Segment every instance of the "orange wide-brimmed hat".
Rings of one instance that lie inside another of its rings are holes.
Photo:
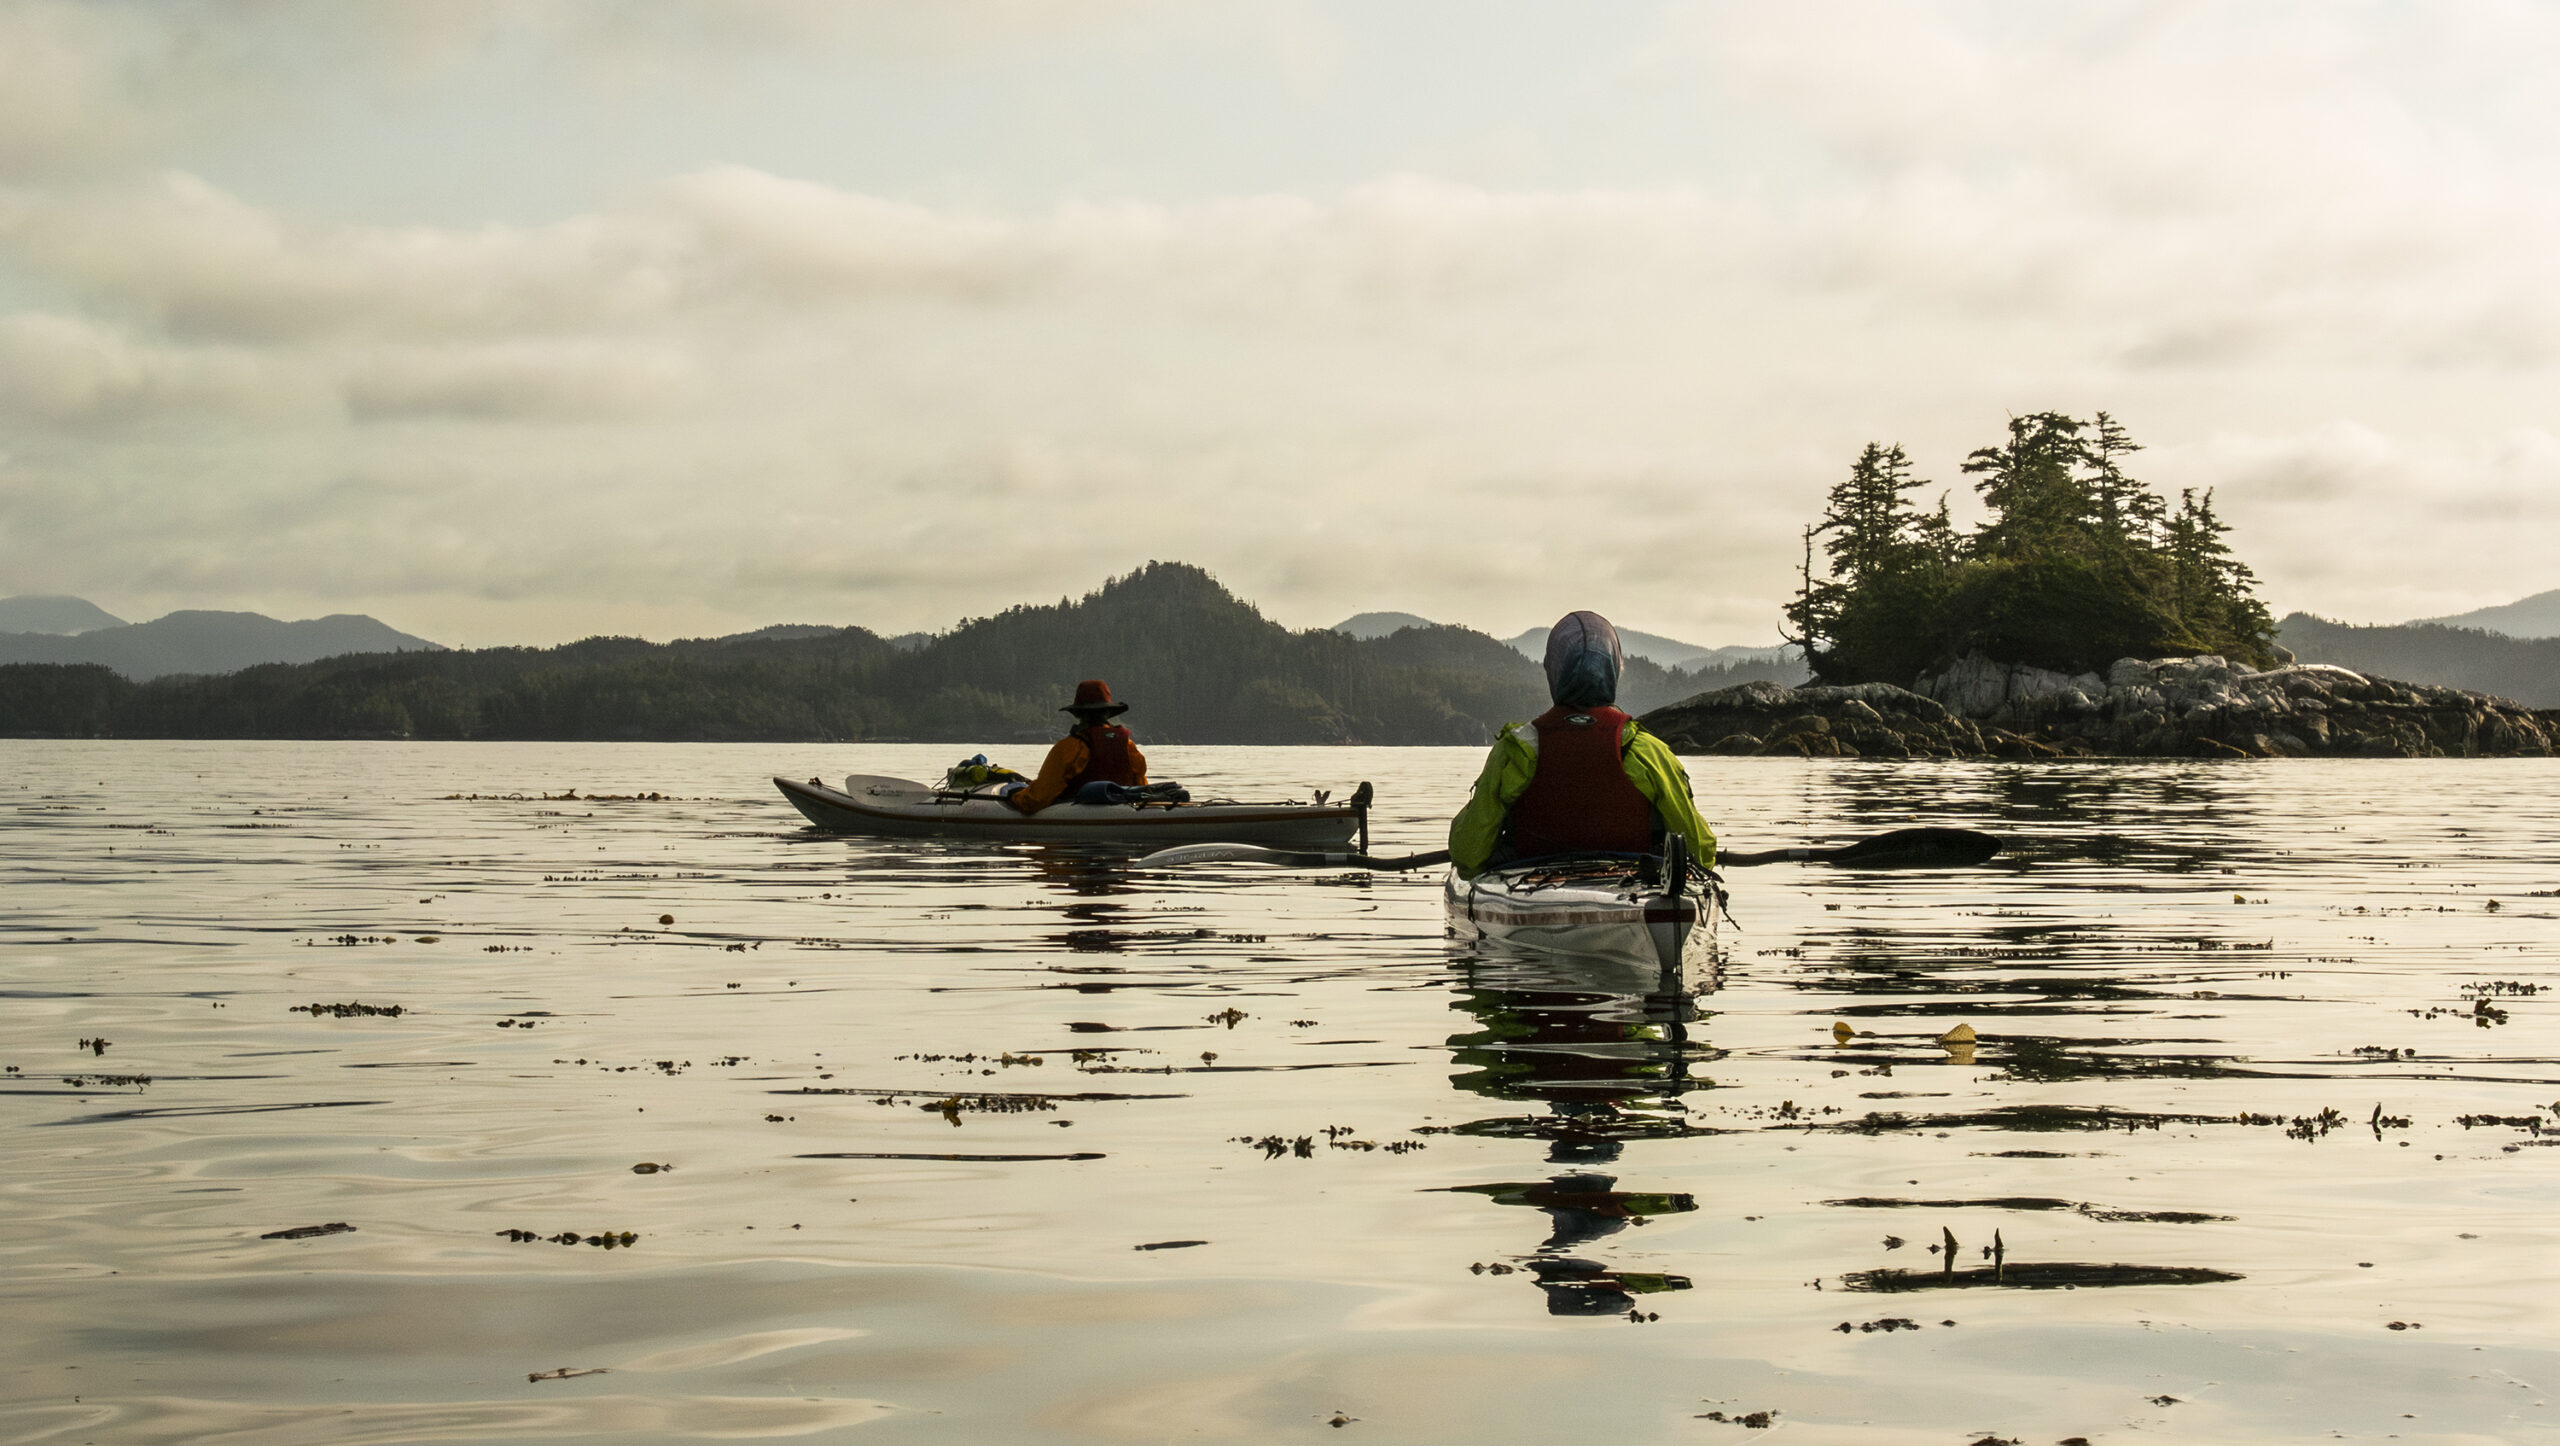
[[[1107,682],[1097,679],[1089,679],[1077,683],[1074,701],[1059,710],[1081,715],[1114,716],[1127,710],[1128,705],[1114,701]]]

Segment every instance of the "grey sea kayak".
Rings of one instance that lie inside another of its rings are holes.
[[[1043,840],[1150,847],[1207,840],[1318,847],[1347,844],[1358,830],[1362,811],[1348,803],[1206,801],[1101,805],[1059,804],[1026,816],[986,793],[952,794],[906,779],[852,774],[839,789],[818,781],[774,777],[775,785],[814,826],[831,831],[889,836],[932,836],[1003,841]]]

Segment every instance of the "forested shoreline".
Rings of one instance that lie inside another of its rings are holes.
[[[1196,566],[1156,562],[1078,599],[1017,607],[928,639],[891,641],[861,628],[799,629],[665,643],[602,636],[556,647],[364,654],[137,683],[97,664],[0,664],[0,737],[527,740],[531,741],[930,741],[992,746],[1052,737],[1076,679],[1101,675],[1136,706],[1129,720],[1150,742],[1255,744],[1474,744],[1547,706],[1540,668],[1504,642],[1460,626],[1415,627],[1366,641],[1326,629],[1293,632],[1266,618]],[[2496,694],[2542,708],[2560,704],[2560,640],[2524,641],[2439,626],[2359,629],[2298,614],[2285,618],[2280,640],[2305,660]],[[1803,683],[1804,665],[1786,661],[1671,670],[1630,658],[1620,701],[1638,713],[1745,682]],[[1872,448],[1863,472],[1892,462]]]
[[[2283,619],[2279,641],[2302,662],[2330,663],[2414,683],[2448,686],[2512,699],[2534,708],[2560,709],[2560,638],[2516,638],[2478,629],[2434,623],[2369,626],[2352,625],[2297,613]]]
[[[557,647],[370,654],[135,684],[101,665],[0,665],[0,735],[27,737],[717,741],[925,741],[996,745],[1052,737],[1078,678],[1102,676],[1134,707],[1127,721],[1149,742],[1275,744],[1474,744],[1548,706],[1540,668],[1503,642],[1462,627],[1413,628],[1366,642],[1324,629],[1293,632],[1266,618],[1196,566],[1154,562],[1079,599],[1016,607],[904,649],[860,627],[800,636],[678,641],[596,638]],[[1624,681],[1624,701],[1634,711],[1743,681],[1801,681],[1804,669],[1785,662],[1669,671],[1634,658]]]

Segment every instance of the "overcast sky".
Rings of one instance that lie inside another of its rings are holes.
[[[1394,608],[1510,634],[1577,607],[1700,643],[1772,642],[1807,520],[1866,440],[1900,441],[1965,510],[1961,457],[2027,410],[2113,411],[2148,448],[2134,470],[2158,488],[2212,487],[2272,605],[2366,622],[2451,613],[2560,585],[2560,7],[2541,0],[1929,3],[1925,0],[1231,0],[0,0],[0,593],[76,593],[132,619],[180,607],[363,613],[448,643],[556,642],[600,631],[675,637],[804,620],[904,631],[1077,592],[1152,558],[1195,561],[1293,627]]]

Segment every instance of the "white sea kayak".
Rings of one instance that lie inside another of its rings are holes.
[[[1027,816],[986,793],[954,794],[906,779],[852,774],[838,790],[813,779],[802,781],[775,776],[775,785],[814,826],[831,831],[877,835],[961,837],[1000,842],[1036,840],[1142,846],[1230,840],[1277,845],[1322,846],[1347,844],[1359,829],[1362,810],[1350,803],[1158,802],[1093,805],[1062,803]]]
[[[1445,907],[1452,934],[1551,953],[1630,960],[1668,968],[1680,966],[1691,949],[1711,945],[1720,886],[1712,876],[1688,866],[1684,856],[1676,869],[1665,869],[1663,860],[1614,855],[1570,855],[1489,868],[1466,880],[1451,868],[1444,882]]]

